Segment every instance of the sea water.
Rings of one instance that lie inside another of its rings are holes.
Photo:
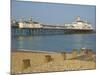
[[[46,51],[70,51],[75,48],[76,49],[80,50],[80,48],[87,48],[92,49],[95,53],[96,49],[96,34],[94,33],[92,34],[74,34],[58,35],[47,35],[43,36],[45,35],[41,36],[43,35],[39,36],[16,36],[15,38],[15,36],[11,38],[11,46],[12,50],[15,49],[22,49],[33,50],[37,50],[41,51],[39,50]]]

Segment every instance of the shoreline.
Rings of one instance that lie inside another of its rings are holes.
[[[61,53],[59,52],[53,51],[49,51],[37,50],[25,49],[14,49],[10,52],[35,52],[48,53]]]
[[[72,54],[72,50],[68,51],[67,50],[57,51],[53,51],[47,50],[49,51],[43,50],[38,50],[26,49],[12,49],[11,52],[35,52],[48,53],[57,53],[66,52],[70,54],[71,52]],[[96,51],[92,50],[93,54],[96,55]],[[78,53],[81,51],[77,49]]]

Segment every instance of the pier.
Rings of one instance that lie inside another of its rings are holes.
[[[30,18],[29,21],[23,21],[22,19],[19,21],[18,22],[14,21],[11,22],[11,31],[12,35],[17,36],[26,36],[41,35],[52,35],[65,34],[69,34],[84,33],[93,33],[94,31],[91,25],[92,24],[89,24],[86,22],[79,20],[81,19],[76,20],[76,22],[71,24],[59,25],[54,25],[46,24],[42,24],[38,22],[32,21],[32,18]]]
[[[53,28],[20,28],[22,29],[18,28],[12,28],[11,31],[12,35],[15,36],[27,36],[40,35],[55,35],[68,34],[72,34],[85,33],[93,33],[93,30],[88,30],[74,29],[62,29],[58,28],[60,29],[56,28],[55,29]]]
[[[11,32],[13,36],[14,35],[18,35],[21,36],[19,35],[26,36],[24,35],[28,36],[29,34],[29,36],[36,35],[47,35],[60,34],[65,34],[65,29],[54,29],[40,28],[33,28],[35,29],[31,28],[25,28],[21,29],[17,28],[12,28]]]

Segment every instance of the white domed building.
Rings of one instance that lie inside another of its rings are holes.
[[[68,29],[91,29],[89,30],[93,29],[90,23],[80,20],[80,17],[77,17],[76,21],[71,24],[65,24],[65,27]]]

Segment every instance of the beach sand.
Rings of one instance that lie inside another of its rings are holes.
[[[75,53],[73,57],[73,53],[69,53],[53,52],[40,51],[32,50],[13,50],[11,53],[11,72],[12,74],[25,73],[32,73],[43,72],[47,72],[62,71],[70,71],[83,70],[96,69],[96,60],[95,62],[94,57],[91,57],[91,58],[87,56],[81,57],[80,53],[79,55],[78,53],[74,59]],[[91,55],[94,56],[94,55],[95,54]]]

